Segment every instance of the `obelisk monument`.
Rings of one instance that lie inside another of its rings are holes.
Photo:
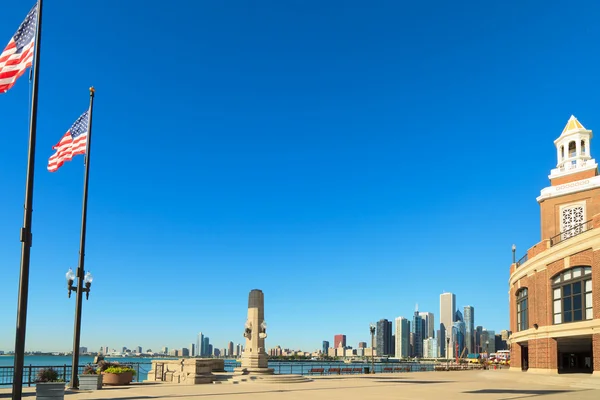
[[[264,319],[264,295],[262,291],[258,289],[250,290],[248,304],[248,314],[243,336],[246,338],[245,348],[242,354],[241,367],[235,369],[235,374],[274,374],[274,369],[268,367],[268,357],[265,350],[266,328],[266,323]]]

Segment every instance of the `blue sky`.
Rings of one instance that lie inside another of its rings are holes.
[[[72,345],[74,298],[68,299],[63,274],[77,264],[83,175],[82,156],[50,175],[45,168],[52,147],[87,106],[89,85],[97,87],[89,198],[87,267],[95,276],[90,300],[84,303],[82,344],[95,350],[100,346],[183,347],[201,330],[220,348],[230,340],[242,343],[248,291],[256,287],[265,291],[268,345],[314,350],[338,333],[347,334],[349,346],[368,339],[368,323],[383,318],[410,317],[415,307],[439,315],[439,293],[449,290],[457,294],[457,306],[474,305],[477,324],[497,331],[508,328],[508,276],[513,242],[519,256],[540,240],[537,197],[556,161],[553,143],[572,113],[589,129],[600,129],[598,112],[600,5],[593,1],[461,2],[251,1],[171,1],[67,0],[45,3],[43,29],[27,350],[69,350]],[[14,342],[28,131],[28,81],[22,77],[13,89],[0,97],[0,134],[2,138],[0,177],[0,349],[11,350]],[[34,2],[18,0],[5,5],[0,16],[0,42],[7,42]]]

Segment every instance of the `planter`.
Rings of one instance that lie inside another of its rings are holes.
[[[102,389],[103,381],[103,374],[85,374],[78,376],[79,384],[79,390],[97,390]]]
[[[108,386],[127,385],[133,380],[133,372],[126,372],[118,374],[109,373],[103,372],[103,384]]]
[[[65,382],[45,382],[43,383],[36,383],[36,399],[45,400],[64,400],[65,388]]]

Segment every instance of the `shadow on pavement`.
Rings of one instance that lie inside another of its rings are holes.
[[[510,397],[511,399],[515,399],[527,397],[532,397],[565,393],[575,392],[581,390],[567,390],[563,389],[553,390],[543,390],[511,389],[481,389],[479,390],[468,391],[462,392],[468,394],[495,394],[518,395],[524,395],[521,397]]]

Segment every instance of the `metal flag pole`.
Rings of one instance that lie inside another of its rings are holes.
[[[85,158],[85,167],[83,191],[82,217],[80,243],[79,262],[76,276],[77,276],[76,306],[75,311],[74,340],[73,344],[72,363],[70,387],[73,389],[78,389],[78,375],[79,353],[81,328],[82,306],[82,298],[84,290],[84,263],[86,235],[87,213],[89,171],[90,163],[92,132],[92,118],[95,89],[91,86],[90,90],[90,100],[88,116],[87,148]]]
[[[36,141],[38,96],[42,19],[42,0],[38,0],[37,7],[37,23],[34,50],[32,95],[29,137],[27,173],[24,210],[24,222],[20,232],[20,240],[22,244],[17,314],[13,379],[12,400],[21,400],[22,394],[24,358],[25,350],[26,326],[28,297],[29,281],[30,251],[32,243],[32,214],[34,179],[34,172]]]

